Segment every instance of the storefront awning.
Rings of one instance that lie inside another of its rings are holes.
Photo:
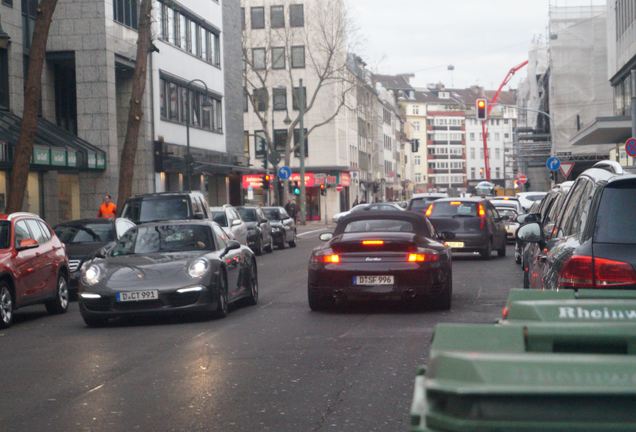
[[[32,157],[31,166],[44,169],[65,170],[104,170],[106,166],[106,153],[97,147],[48,121],[40,118],[38,122]],[[22,119],[7,111],[0,110],[0,165],[11,166],[14,150],[19,138]]]
[[[630,117],[598,117],[596,121],[573,137],[570,142],[571,145],[576,146],[610,144],[624,143],[631,135],[632,122]]]

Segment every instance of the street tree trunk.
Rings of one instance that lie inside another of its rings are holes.
[[[142,106],[147,79],[147,67],[151,41],[152,0],[142,0],[140,7],[136,61],[134,71],[126,136],[121,154],[117,203],[118,208],[122,208],[127,198],[131,196],[133,184],[135,162],[137,153],[140,128],[143,115]]]
[[[34,140],[36,135],[42,83],[42,73],[49,31],[53,15],[57,5],[57,0],[40,0],[29,56],[29,63],[24,94],[24,105],[22,123],[19,138],[15,149],[9,184],[9,191],[6,209],[7,213],[22,211],[29,172],[29,167],[33,151]]]

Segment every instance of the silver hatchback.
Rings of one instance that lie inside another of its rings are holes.
[[[229,236],[243,245],[248,245],[248,228],[246,223],[242,219],[240,215],[236,209],[229,205],[225,205],[222,207],[211,207],[210,209],[212,220],[220,225],[226,233]]]

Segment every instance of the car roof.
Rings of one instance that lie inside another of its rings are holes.
[[[453,198],[444,198],[436,201],[436,203],[449,202],[454,202],[458,201],[462,202],[481,203],[479,202],[489,201],[485,198],[479,197],[455,197]]]
[[[351,213],[339,219],[336,230],[337,232],[339,227],[343,226],[351,222],[367,220],[398,220],[407,221],[413,223],[415,226],[428,231],[428,228],[426,224],[426,219],[422,214],[409,211],[396,212],[382,211],[366,211],[360,212]]]
[[[33,213],[25,212],[14,212],[16,213],[4,214],[0,214],[0,220],[5,220],[10,221],[14,219],[19,218],[25,217],[38,219],[42,220],[42,218],[38,215]]]
[[[151,193],[135,195],[128,199],[143,199],[148,198],[153,199],[165,197],[181,197],[188,196],[196,194],[199,195],[204,195],[200,192],[196,191],[189,192],[171,192]]]
[[[84,218],[86,219],[71,220],[60,223],[55,226],[80,226],[90,224],[113,224],[115,219],[95,218]]]
[[[227,207],[210,207],[210,211],[217,212],[225,212],[227,209]]]
[[[152,227],[170,225],[186,226],[190,225],[205,226],[209,226],[215,222],[208,220],[171,220],[169,221],[161,221],[151,222],[143,224],[137,225],[137,227]]]
[[[597,163],[591,168],[583,172],[582,176],[590,177],[595,183],[598,182],[605,181],[609,183],[628,181],[633,181],[636,177],[635,173],[631,169],[622,167],[617,161],[604,160]]]
[[[417,194],[414,194],[412,198],[411,199],[433,198],[447,198],[449,194],[445,193],[421,193]]]

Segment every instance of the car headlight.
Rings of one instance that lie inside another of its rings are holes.
[[[191,264],[188,270],[189,276],[193,278],[199,278],[203,276],[208,271],[209,265],[208,261],[204,259],[198,259]]]
[[[92,265],[88,266],[85,270],[83,274],[83,279],[86,285],[92,286],[97,284],[100,280],[102,275],[102,269],[97,265]]]

